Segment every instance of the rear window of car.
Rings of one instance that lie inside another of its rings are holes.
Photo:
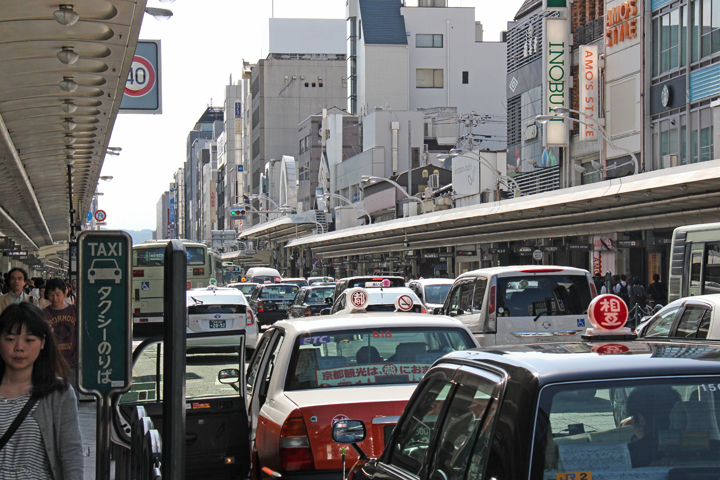
[[[191,315],[226,314],[242,314],[246,313],[246,306],[233,304],[229,304],[225,305],[196,305],[188,307],[188,314]]]
[[[592,297],[587,277],[583,275],[520,275],[509,277],[498,277],[497,282],[497,307],[503,309],[502,313],[498,312],[501,316],[536,316],[541,314],[552,315],[570,315],[585,314]]]
[[[379,277],[373,278],[352,279],[348,281],[347,288],[360,287],[366,288],[387,287],[404,287],[406,282],[401,278],[384,278]]]
[[[425,285],[424,290],[425,303],[443,304],[452,285],[453,284],[438,284],[436,285]]]
[[[259,298],[266,299],[291,300],[295,298],[294,297],[299,288],[298,286],[294,285],[286,285],[282,286],[275,286],[263,287],[259,294]]]
[[[326,298],[332,298],[334,294],[334,287],[329,287],[325,288],[315,288],[308,291],[305,303],[312,304],[326,304]]]
[[[716,477],[720,464],[720,426],[718,422],[720,411],[720,387],[717,377],[705,378],[699,377],[674,378],[557,385],[545,388],[541,394],[535,430],[533,468],[538,470],[530,477],[548,479],[565,478],[566,472],[592,473],[592,478],[625,478],[642,479],[705,478]],[[583,478],[577,473],[575,479]]]
[[[467,332],[461,329],[445,328],[379,328],[373,329],[351,330],[339,332],[322,332],[299,337],[296,341],[289,366],[285,390],[296,390],[362,385],[399,384],[417,383],[436,360],[450,352],[472,348],[474,344]]]

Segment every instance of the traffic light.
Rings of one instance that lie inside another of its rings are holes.
[[[236,219],[244,219],[245,213],[246,215],[246,211],[244,208],[238,207],[232,207],[230,210],[230,217]]]

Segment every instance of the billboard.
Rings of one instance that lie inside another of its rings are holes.
[[[570,101],[569,84],[571,62],[570,64],[569,20],[565,18],[545,17],[543,23],[543,90],[544,114],[552,115],[556,107],[569,108]],[[548,121],[544,126],[544,146],[569,146],[569,128],[571,121],[559,118]]]

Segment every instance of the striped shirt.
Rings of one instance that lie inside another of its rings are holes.
[[[36,403],[9,441],[0,451],[0,480],[52,480],[52,476],[49,462],[39,425],[32,415],[39,403]],[[15,399],[6,399],[0,396],[0,436],[7,430],[29,399],[32,393],[28,393]]]

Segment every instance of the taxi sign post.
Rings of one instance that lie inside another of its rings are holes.
[[[130,389],[132,367],[131,256],[132,238],[124,231],[83,231],[78,238],[79,267],[78,338],[78,385],[80,392],[95,396],[98,402],[97,422],[96,479],[110,479],[110,428],[112,399]]]

